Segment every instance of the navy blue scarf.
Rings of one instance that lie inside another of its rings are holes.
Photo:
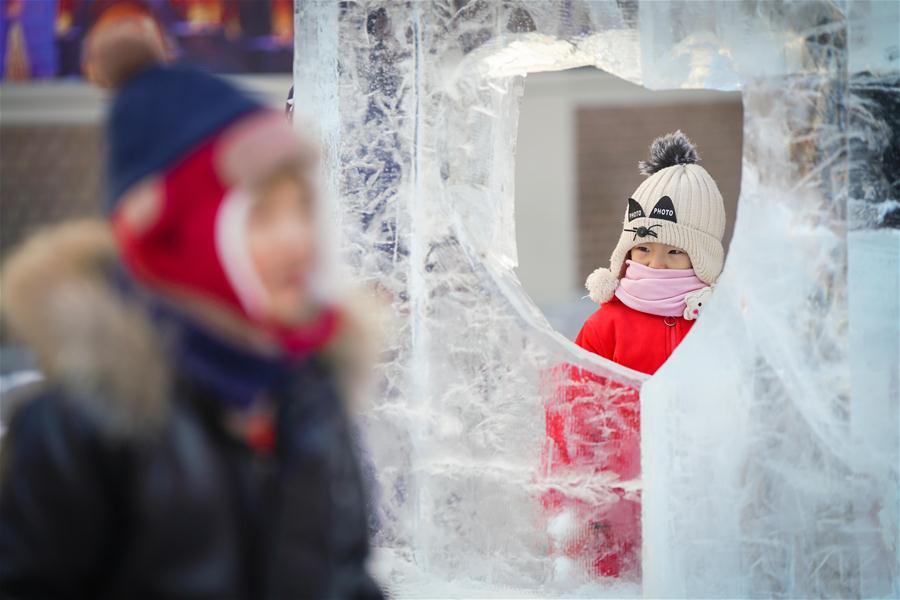
[[[140,302],[160,331],[163,344],[177,377],[208,392],[226,408],[244,410],[261,400],[267,392],[279,389],[286,385],[305,359],[299,360],[281,353],[268,355],[227,340],[194,318],[154,295],[139,290],[132,279],[120,266],[113,277],[115,286],[126,299]]]
[[[248,408],[261,399],[266,392],[282,388],[290,379],[297,367],[297,361],[283,355],[266,355],[226,341],[189,317],[166,307],[165,312],[156,314],[155,319],[163,318],[170,335],[167,346],[172,352],[172,363],[179,375],[207,390],[226,407],[240,410]]]

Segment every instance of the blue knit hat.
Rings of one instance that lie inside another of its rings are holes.
[[[123,84],[116,95],[107,123],[108,181],[107,212],[112,214],[126,190],[145,177],[172,167],[190,151],[202,144],[205,140],[242,116],[263,108],[262,104],[251,98],[223,79],[196,69],[180,66],[157,66],[147,68]]]

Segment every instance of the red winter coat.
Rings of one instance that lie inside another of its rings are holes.
[[[626,483],[640,477],[640,437],[639,394],[636,390],[609,383],[603,378],[571,366],[564,377],[565,385],[546,406],[546,424],[547,440],[544,453],[544,467],[548,473],[558,475],[573,471],[582,475],[606,474]],[[641,527],[639,494],[615,486],[611,489],[619,499],[595,507],[579,499],[569,498],[556,489],[544,494],[543,503],[550,519],[564,512],[572,515],[577,532],[561,547],[554,548],[554,553],[561,553],[590,567],[597,575],[609,577],[632,576],[640,572]],[[585,323],[576,340],[579,346],[629,368],[649,374],[655,373],[690,330],[694,322],[680,318],[655,316],[631,309],[615,297],[598,309]]]
[[[685,337],[695,322],[679,317],[663,317],[641,312],[627,306],[614,296],[587,319],[576,339],[576,343],[583,348],[613,361],[623,366],[652,375],[659,369]]]

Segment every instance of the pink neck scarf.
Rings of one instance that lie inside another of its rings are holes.
[[[690,293],[706,287],[705,283],[696,276],[693,269],[655,269],[628,260],[626,272],[615,292],[616,297],[630,308],[646,313],[661,316],[682,316],[685,309],[685,297]]]

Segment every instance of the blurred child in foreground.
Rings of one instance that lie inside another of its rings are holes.
[[[9,415],[0,456],[0,596],[16,598],[381,598],[381,593],[364,568],[368,547],[364,494],[350,434],[347,401],[365,362],[359,354],[362,324],[320,291],[323,271],[317,236],[316,147],[296,137],[282,115],[266,109],[225,82],[199,71],[161,65],[164,50],[145,21],[127,18],[90,44],[91,79],[116,90],[108,122],[108,220],[63,225],[36,235],[8,259],[3,270],[4,316],[12,332],[35,351],[47,379],[26,393]]]

